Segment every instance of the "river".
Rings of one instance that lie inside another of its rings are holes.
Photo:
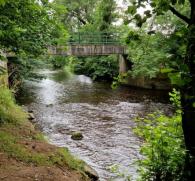
[[[100,177],[100,181],[117,180],[123,181],[126,179],[118,177],[110,171],[109,167],[113,165],[118,165],[120,169],[123,173],[132,175],[134,180],[137,176],[137,167],[135,161],[141,158],[139,151],[141,142],[132,130],[135,125],[134,120],[135,117],[157,109],[168,109],[166,92],[138,89],[126,87],[122,87],[115,90],[111,89],[110,84],[103,82],[92,82],[90,78],[82,75],[71,75],[67,74],[62,71],[54,71],[45,69],[38,72],[46,78],[38,80],[25,81],[22,93],[18,97],[18,102],[34,112],[36,119],[38,125],[46,136],[49,142],[60,147],[67,147],[73,154],[86,162],[96,170]],[[71,139],[71,131],[81,131],[84,137],[82,141],[75,141]]]

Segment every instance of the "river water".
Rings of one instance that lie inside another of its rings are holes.
[[[115,174],[110,171],[110,166],[117,165],[123,173],[132,175],[133,179],[137,177],[135,160],[140,159],[139,149],[141,143],[132,130],[135,125],[134,120],[135,117],[157,109],[170,109],[166,103],[167,99],[166,92],[143,90],[124,87],[112,90],[108,83],[102,83],[92,82],[90,78],[82,75],[70,75],[60,71],[52,71],[46,69],[38,72],[46,77],[41,80],[25,81],[22,93],[18,96],[18,101],[30,110],[34,112],[38,125],[51,143],[61,147],[67,147],[74,154],[86,162],[98,172],[101,181],[116,180],[125,181],[125,178],[120,178]],[[84,137],[82,141],[75,141],[70,138],[73,131],[81,131]]]

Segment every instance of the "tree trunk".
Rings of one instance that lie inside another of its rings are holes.
[[[188,82],[186,86],[182,88],[181,92],[182,104],[183,111],[182,120],[184,135],[187,150],[193,155],[195,156],[195,109],[194,105],[195,101],[195,5],[194,0],[190,0],[191,8],[191,15],[190,22],[188,28],[188,42],[187,49],[186,58],[184,62],[188,67],[189,69],[189,75],[185,75],[184,75],[183,79],[187,76],[189,76],[191,79],[190,83],[189,84]]]
[[[195,4],[192,0],[191,3],[191,16],[190,23],[188,29],[189,29],[188,38],[188,43],[187,50],[186,59],[184,63],[189,66],[189,75],[185,75],[185,76],[189,76],[191,79],[190,83],[189,83],[184,87],[182,88],[181,93],[181,100],[183,112],[182,119],[182,123],[186,148],[188,152],[192,157],[191,161],[189,163],[188,168],[190,168],[192,174],[190,180],[194,180],[195,176],[195,125]]]

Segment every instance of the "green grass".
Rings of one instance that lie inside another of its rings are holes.
[[[48,157],[43,154],[37,153],[32,153],[24,147],[25,146],[18,143],[18,139],[9,133],[8,133],[5,131],[0,131],[0,151],[4,152],[5,153],[10,157],[14,158],[17,160],[22,161],[26,163],[33,163],[39,165],[49,165]]]
[[[27,118],[27,114],[23,111],[21,107],[20,107],[16,104],[13,96],[11,92],[8,88],[4,87],[0,87],[0,124],[3,123],[19,123],[25,121]]]
[[[42,133],[38,133],[34,135],[33,135],[32,139],[35,140],[39,141],[43,141],[47,142],[47,140]]]
[[[32,163],[36,165],[48,166],[55,165],[63,166],[67,166],[72,169],[78,170],[82,170],[84,165],[84,162],[73,157],[68,150],[69,149],[63,148],[59,148],[55,151],[51,151],[50,153],[38,153],[35,151],[30,150],[24,146],[25,145],[19,143],[21,137],[18,137],[14,136],[6,131],[2,130],[0,130],[0,151],[6,153],[8,156],[20,161],[27,163]]]

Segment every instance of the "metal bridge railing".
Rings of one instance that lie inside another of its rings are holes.
[[[120,37],[118,33],[106,32],[76,32],[71,34],[69,39],[68,44],[72,45],[76,45],[80,44],[84,45],[88,44],[93,45],[105,45],[107,44],[112,45],[116,45],[120,44]]]

